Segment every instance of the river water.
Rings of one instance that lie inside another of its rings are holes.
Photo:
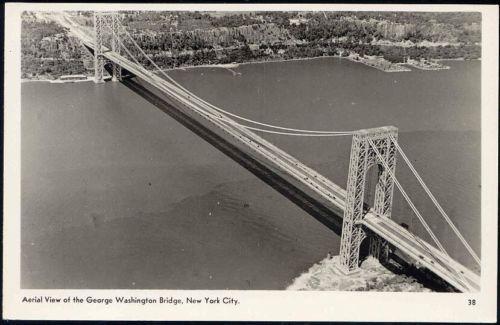
[[[319,222],[219,151],[119,82],[96,85],[92,83],[58,84],[28,82],[22,84],[22,288],[284,289],[295,278],[329,253],[338,254],[339,238]],[[451,70],[387,73],[338,58],[241,65],[235,69],[199,68],[169,72],[180,82],[205,99],[232,112],[263,122],[307,129],[351,130],[389,125],[398,126],[401,145],[433,192],[477,253],[480,249],[480,61],[465,62],[451,61]],[[305,138],[264,135],[269,140],[345,188],[351,138]],[[398,160],[397,176],[448,251],[456,258],[473,269],[473,262],[401,160]],[[430,241],[398,192],[395,197],[393,217]]]

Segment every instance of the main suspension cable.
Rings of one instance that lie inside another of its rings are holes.
[[[133,38],[123,25],[120,23],[117,25],[122,28],[124,32],[127,36],[132,42],[135,46],[142,54],[162,75],[168,79],[178,87],[187,92],[190,96],[194,97],[203,103],[218,111],[241,120],[251,123],[271,128],[296,132],[319,134],[337,134],[344,135],[353,133],[353,131],[325,131],[311,130],[291,128],[279,126],[274,125],[260,122],[247,118],[241,116],[227,111],[220,108],[210,103],[199,97],[184,87],[160,68],[142,49]],[[247,126],[241,125],[245,127]]]
[[[298,160],[285,152],[269,143],[265,142],[258,141],[262,147],[268,147],[272,150],[276,151],[282,158],[287,160],[291,163],[297,166],[307,173],[311,178],[315,178],[322,182],[329,188],[339,191],[339,188],[330,181],[319,174],[315,171],[297,161]],[[124,44],[118,39],[119,43],[124,49],[127,53],[144,72],[145,74],[149,75],[154,78],[160,78],[143,67],[142,66]],[[203,112],[215,118],[220,121],[237,127],[244,127],[236,122],[227,119],[222,115],[216,116],[212,113],[208,111]],[[263,130],[263,132],[275,132],[277,131]],[[303,136],[313,136],[315,135],[307,134]],[[296,134],[284,133],[287,135],[294,135]],[[166,81],[161,79],[159,80]]]
[[[282,135],[294,136],[315,137],[324,137],[345,136],[349,136],[353,134],[351,133],[325,133],[325,134],[297,133],[284,132],[269,130],[243,125],[242,125],[238,123],[238,125],[250,130],[266,133]]]

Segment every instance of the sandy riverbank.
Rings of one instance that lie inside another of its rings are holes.
[[[311,60],[325,58],[342,58],[339,56],[318,56],[316,57],[297,58],[289,59],[275,59],[271,60],[251,61],[243,62],[239,63],[221,64],[208,64],[188,66],[184,66],[166,69],[164,71],[184,70],[196,68],[215,68],[232,69],[237,68],[242,65],[258,64],[283,62],[296,61]]]

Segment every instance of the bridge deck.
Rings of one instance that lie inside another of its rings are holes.
[[[250,154],[292,178],[305,189],[332,210],[332,214],[341,218],[345,207],[345,190],[291,156],[254,133],[242,127],[225,115],[211,108],[199,100],[191,96],[174,84],[156,75],[119,54],[106,49],[103,55],[109,60],[121,66],[132,73],[176,102],[179,108],[202,119],[247,149]],[[459,263],[439,251],[432,246],[389,219],[377,216],[369,211],[361,224],[389,242],[394,246],[459,290],[465,292],[474,292],[480,290],[480,277]],[[94,49],[94,44],[91,38],[77,26],[67,19],[59,17],[59,22],[67,27],[89,47]]]
[[[475,292],[480,290],[480,277],[462,265],[452,259],[417,236],[411,233],[392,220],[387,218],[382,218],[372,213],[368,213],[363,220],[362,224],[386,240],[391,244],[404,253],[410,256],[414,261],[430,270],[447,282],[459,290],[465,292]]]

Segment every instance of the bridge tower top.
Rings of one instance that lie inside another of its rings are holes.
[[[353,134],[350,158],[346,202],[343,220],[339,266],[344,273],[351,273],[359,268],[359,253],[361,243],[367,236],[360,224],[366,213],[364,198],[365,188],[365,183],[367,172],[371,166],[378,165],[378,178],[375,190],[375,196],[372,211],[381,217],[390,218],[392,207],[394,182],[388,170],[382,166],[387,165],[394,175],[396,163],[396,148],[391,138],[397,139],[398,129],[393,126],[359,130]],[[387,243],[379,238],[371,236],[370,241],[370,253],[378,258],[387,258],[388,250]],[[374,148],[380,153],[386,164],[382,163]]]

